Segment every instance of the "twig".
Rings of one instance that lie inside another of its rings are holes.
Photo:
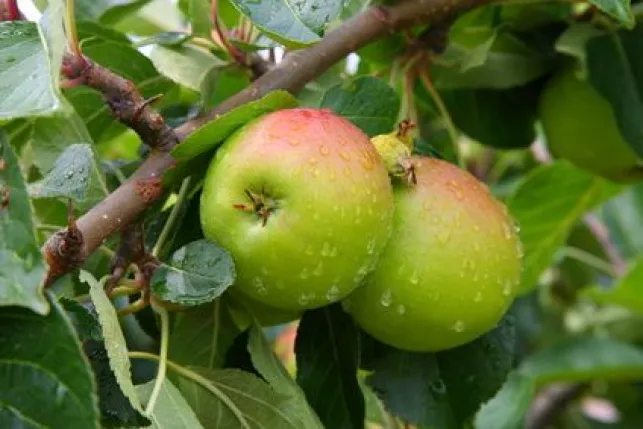
[[[415,25],[441,21],[453,15],[491,2],[491,0],[409,0],[389,6],[373,6],[343,23],[325,36],[321,41],[309,48],[292,52],[278,65],[272,68],[247,88],[228,99],[202,117],[189,121],[172,131],[167,129],[160,116],[145,104],[140,94],[136,99],[138,103],[130,101],[135,90],[130,82],[94,65],[85,70],[75,71],[80,76],[86,76],[87,84],[98,89],[105,94],[107,99],[121,100],[131,110],[138,112],[137,133],[147,135],[147,128],[158,120],[161,128],[149,133],[153,136],[146,142],[157,141],[156,147],[165,150],[153,150],[132,177],[77,220],[77,227],[83,239],[83,246],[77,257],[82,260],[94,251],[107,237],[136,220],[139,214],[162,196],[161,175],[176,163],[167,151],[186,136],[201,126],[234,108],[261,97],[274,90],[280,89],[295,93],[347,55],[370,42],[386,35]],[[48,259],[56,263],[61,256],[55,253],[48,255]],[[64,261],[60,261],[59,266],[65,266]],[[44,249],[51,249],[47,242]]]
[[[550,386],[541,392],[533,403],[525,419],[525,429],[543,429],[548,427],[559,413],[561,412],[587,389],[588,385],[584,383],[575,383],[571,384],[563,384]]]

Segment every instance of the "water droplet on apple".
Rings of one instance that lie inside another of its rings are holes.
[[[349,167],[345,167],[343,171],[344,171],[344,175],[347,177],[350,177],[351,175],[351,169]]]
[[[353,195],[357,195],[358,191],[356,186],[354,185],[352,185],[350,189],[350,191]]]
[[[448,229],[441,229],[436,232],[436,234],[437,240],[442,244],[446,244],[448,241],[450,237],[450,230]]]
[[[291,140],[287,143],[289,143],[289,145],[294,147],[300,145],[300,142],[297,140]],[[275,138],[275,136],[269,136],[274,139],[278,139],[279,138]]]
[[[312,275],[313,274],[315,276],[321,276],[323,273],[323,265],[322,261],[320,261],[313,271]]]
[[[304,293],[302,293],[298,298],[297,300],[298,304],[303,306],[307,305],[310,301],[311,297]]]
[[[367,244],[366,250],[369,255],[373,254],[377,243],[375,239],[371,239]]]
[[[327,146],[322,144],[319,148],[319,151],[322,156],[327,156],[329,154],[329,150]]]
[[[401,304],[397,306],[397,313],[400,315],[404,315],[406,311],[406,309],[404,305]]]
[[[509,224],[505,223],[503,223],[503,227],[504,235],[505,239],[509,240],[513,237],[513,233],[512,228]]]
[[[453,324],[452,328],[454,331],[460,333],[464,331],[465,329],[465,325],[463,321],[462,320],[458,320]]]
[[[506,280],[504,284],[502,292],[504,296],[508,296],[511,294],[513,285],[511,280]]]
[[[303,268],[299,275],[299,279],[300,278],[304,280],[309,278],[309,273],[307,268]]]
[[[383,293],[380,299],[380,304],[384,307],[388,307],[391,305],[392,301],[392,293],[390,289],[386,289]]]
[[[312,165],[316,165],[318,163],[318,159],[314,157],[310,157],[312,158],[309,158],[308,163]]]
[[[267,293],[267,289],[264,284],[263,280],[259,277],[254,277],[253,282],[254,286],[258,294],[262,295],[266,295]]]
[[[331,258],[336,256],[338,251],[337,247],[333,247],[331,251],[329,256],[331,257]]]
[[[340,292],[338,286],[334,285],[329,288],[326,294],[326,299],[330,302],[336,301],[339,296]]]
[[[321,256],[325,257],[329,256],[331,251],[331,247],[329,243],[324,241],[321,252]]]
[[[305,254],[310,256],[313,255],[314,251],[312,245],[308,245],[305,250]]]
[[[417,285],[419,282],[419,276],[417,270],[414,270],[409,279],[409,280],[412,284]]]
[[[342,150],[340,150],[339,153],[340,157],[345,161],[349,161],[350,160],[350,156],[346,151]]]
[[[474,302],[481,302],[482,300],[482,294],[479,290],[475,295],[474,298]]]

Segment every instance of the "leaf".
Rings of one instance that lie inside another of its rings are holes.
[[[456,348],[437,353],[436,355],[441,377],[446,386],[452,410],[461,425],[475,414],[481,405],[496,394],[505,382],[514,364],[514,351],[516,340],[515,336],[514,319],[508,314],[494,330],[469,343]]]
[[[195,35],[210,37],[210,33],[212,25],[211,16],[211,3],[198,0],[180,0],[179,4],[184,13],[189,19],[189,20],[192,25],[192,30]]]
[[[398,95],[387,83],[380,79],[372,77],[360,77],[351,81],[331,87],[324,95],[319,108],[328,108],[348,119],[370,136],[387,133],[395,129],[400,107],[400,101]]]
[[[475,428],[511,429],[519,427],[518,423],[522,421],[538,386],[554,382],[581,382],[595,379],[608,380],[632,380],[643,379],[643,350],[632,345],[607,338],[581,338],[570,339],[545,349],[525,359],[509,378],[503,387],[493,399],[483,406],[476,416]],[[507,404],[514,404],[509,408]]]
[[[103,17],[106,13],[111,11],[114,15],[112,19],[134,11],[138,9],[151,0],[75,0],[75,6],[76,18],[80,20],[98,20]]]
[[[84,206],[99,200],[109,193],[103,178],[99,172],[91,146],[87,144],[71,144],[58,158],[54,166],[43,179],[30,185],[29,190],[31,196],[35,198],[54,198],[58,197],[69,198]]]
[[[306,400],[305,394],[288,373],[267,342],[265,337],[258,326],[254,325],[251,329],[247,346],[254,366],[277,394],[285,399],[282,409],[293,421],[297,422],[297,427],[312,429],[318,428],[323,429],[324,427]]]
[[[189,41],[193,36],[190,34],[182,32],[162,32],[156,34],[152,36],[147,37],[142,40],[138,41],[136,44],[139,48],[144,46],[157,44],[162,46],[171,47],[175,47],[180,46]]]
[[[428,353],[413,353],[387,347],[385,353],[381,353],[373,362],[372,366],[373,374],[367,378],[367,382],[382,400],[389,411],[399,416],[405,421],[411,424],[420,424],[443,429],[454,429],[458,427],[450,405],[446,386],[440,375],[436,355]]]
[[[149,56],[155,66],[162,74],[175,82],[197,91],[199,91],[204,78],[211,69],[216,66],[219,66],[223,63],[215,56],[203,49],[188,45],[176,47],[154,46],[151,51]]]
[[[0,120],[31,116],[36,116],[49,114],[58,109],[60,105],[57,88],[57,72],[52,71],[47,53],[47,49],[36,24],[29,22],[15,21],[13,22],[0,22]]]
[[[155,270],[151,282],[152,293],[162,300],[185,305],[196,305],[209,302],[221,295],[227,288],[233,284],[236,278],[234,263],[231,255],[223,248],[209,241],[202,239],[188,244],[175,251],[168,263],[164,263]]]
[[[627,259],[636,257],[643,252],[643,235],[638,233],[640,226],[640,220],[643,215],[643,183],[638,183],[630,186],[622,193],[608,201],[599,208],[599,212],[602,219],[609,230],[611,240],[613,241],[621,255]]]
[[[189,135],[183,142],[172,149],[171,154],[174,158],[181,162],[189,160],[203,153],[213,149],[237,129],[252,119],[276,110],[295,107],[297,102],[290,94],[284,91],[278,90],[269,93],[260,99],[231,110],[206,124]]]
[[[365,420],[365,405],[363,395],[359,386],[357,377],[360,349],[359,332],[351,318],[341,308],[339,304],[305,312],[300,321],[295,343],[295,350],[297,365],[297,382],[305,394],[309,404],[316,412],[324,427],[341,428],[362,428]]]
[[[0,202],[0,306],[15,305],[26,307],[44,316],[49,310],[49,305],[43,294],[43,281],[45,274],[45,266],[40,252],[34,227],[32,210],[28,197],[25,182],[17,158],[4,134],[0,131],[0,185],[0,201],[7,197],[7,203]]]
[[[597,8],[626,26],[628,28],[633,28],[635,24],[635,20],[631,9],[629,0],[589,0],[588,2]]]
[[[90,340],[99,341],[103,341],[102,330],[100,324],[97,319],[96,315],[92,314],[89,309],[82,305],[77,300],[61,297],[58,302],[66,312],[66,313],[73,325],[79,338],[82,342]]]
[[[301,429],[294,425],[280,409],[279,400],[274,392],[267,384],[251,374],[243,371],[231,369],[219,370],[210,370],[203,368],[190,368],[200,379],[201,383],[197,384],[191,380],[181,378],[178,386],[189,405],[194,410],[202,425],[207,428],[228,429],[279,429],[283,428],[292,429]]]
[[[177,315],[177,319],[170,336],[169,351],[169,359],[185,366],[195,366],[212,369],[220,368],[225,361],[226,352],[241,331],[232,317],[230,308],[225,300],[220,298],[212,302],[189,309]]]
[[[587,296],[598,303],[619,305],[632,311],[643,314],[643,292],[641,285],[643,278],[643,259],[638,259],[629,270],[626,275],[617,281],[616,284],[608,288],[603,286],[596,286],[583,290],[583,295]]]
[[[643,113],[643,59],[639,54],[643,48],[643,26],[638,26],[630,31],[622,31],[593,38],[587,42],[587,64],[590,82],[593,86],[611,105],[619,128],[626,141],[639,156],[643,156],[643,129],[640,118]],[[613,78],[620,75],[619,79]]]
[[[104,287],[107,277],[102,278],[99,283],[89,272],[81,270],[79,277],[81,281],[89,284],[89,293],[96,309],[99,321],[101,325],[110,367],[114,374],[121,390],[128,399],[131,404],[138,412],[142,413],[142,408],[131,379],[131,368],[130,361],[127,355],[127,347],[124,336],[119,323],[116,311],[104,290]]]
[[[200,90],[204,109],[211,109],[218,105],[226,99],[239,92],[249,85],[250,80],[247,74],[243,72],[236,66],[225,66],[223,67],[215,67],[211,69],[202,80]]]
[[[167,379],[164,379],[159,396],[151,413],[150,418],[152,422],[152,428],[159,429],[198,429],[203,427],[179,390]],[[147,403],[152,392],[155,380],[135,387],[137,391],[140,399],[143,403]]]
[[[47,316],[41,316],[23,308],[14,307],[4,308],[0,313],[0,403],[11,411],[10,421],[18,422],[15,427],[50,427],[75,429],[98,428],[98,415],[97,399],[94,393],[95,386],[89,368],[73,331],[73,327],[58,304],[51,302],[51,310]],[[6,421],[6,411],[0,411],[0,422]]]
[[[302,47],[313,43],[319,40],[322,33],[328,23],[338,17],[342,9],[343,1],[337,0],[231,0],[232,4],[243,14],[247,16],[255,25],[273,38],[289,47]]]
[[[521,284],[521,292],[527,292],[535,287],[541,274],[552,262],[557,251],[564,243],[571,230],[585,212],[610,195],[612,191],[618,187],[606,181],[581,170],[564,161],[559,161],[549,165],[538,167],[525,176],[516,190],[507,202],[510,212],[520,227],[520,236],[524,249],[523,270]]]
[[[531,85],[504,90],[482,89],[467,89],[444,91],[441,95],[456,127],[472,138],[483,144],[502,149],[519,148],[527,148],[535,139],[534,126],[536,115],[539,89]]]

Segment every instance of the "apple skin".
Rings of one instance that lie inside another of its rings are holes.
[[[628,182],[642,178],[642,170],[637,166],[638,157],[621,135],[611,105],[587,82],[577,77],[573,69],[569,68],[557,74],[546,84],[539,101],[539,115],[547,140],[548,147],[554,156],[565,158],[576,166],[616,182]]]
[[[415,171],[416,186],[399,182],[394,189],[396,208],[393,223],[393,232],[375,271],[369,275],[367,281],[344,301],[344,307],[365,331],[385,344],[408,351],[438,351],[465,344],[494,328],[507,310],[517,292],[521,275],[521,246],[513,223],[503,205],[493,198],[486,187],[470,174],[444,161],[431,158],[412,156],[410,161]]]
[[[201,200],[201,223],[206,238],[218,242],[231,252],[237,267],[237,281],[233,287],[249,297],[272,307],[295,311],[321,307],[342,299],[358,286],[375,264],[390,235],[393,210],[392,190],[386,169],[366,135],[350,122],[327,110],[297,108],[273,112],[252,121],[234,134],[217,153],[207,173]],[[260,215],[238,209],[239,204],[251,203],[246,191],[264,195],[274,208],[264,223]]]

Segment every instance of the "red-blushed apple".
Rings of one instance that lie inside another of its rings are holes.
[[[350,122],[327,110],[297,108],[273,112],[254,120],[232,135],[216,155],[207,173],[201,200],[201,224],[206,237],[221,244],[232,253],[237,269],[237,282],[233,287],[253,299],[273,307],[288,310],[300,310],[320,307],[342,299],[360,284],[368,272],[372,270],[390,234],[393,209],[392,189],[386,169],[367,136]]]
[[[424,157],[412,156],[403,161],[412,170],[415,184],[403,179],[394,181],[395,211],[392,236],[379,261],[377,268],[368,278],[365,284],[350,295],[344,302],[344,307],[365,331],[382,342],[401,349],[412,351],[439,351],[467,343],[495,327],[515,297],[521,277],[521,247],[514,225],[504,206],[493,198],[486,187],[470,174],[445,161]]]

